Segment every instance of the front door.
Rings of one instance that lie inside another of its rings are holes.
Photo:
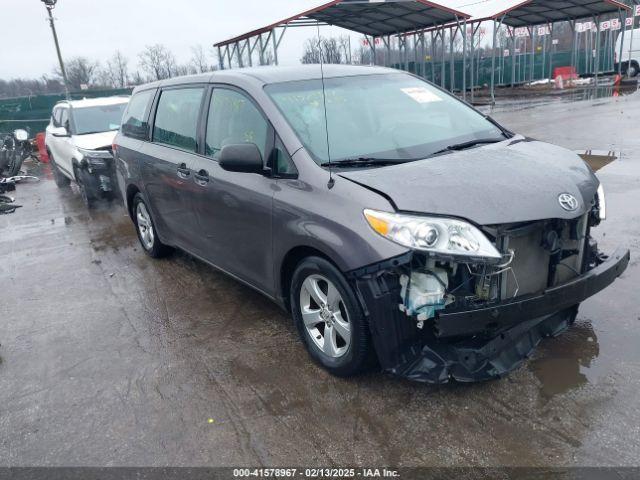
[[[53,137],[49,147],[52,153],[57,166],[71,177],[73,174],[73,160],[74,150],[72,133],[70,123],[70,112],[67,106],[59,107],[59,111],[54,113],[54,127],[64,127],[69,136],[65,137]]]
[[[273,147],[273,130],[261,112],[249,97],[238,90],[227,88],[215,88],[211,97],[207,119],[204,153],[195,164],[192,173],[197,190],[192,199],[200,233],[197,253],[222,269],[248,282],[266,292],[272,293],[273,286],[272,253],[272,200],[276,185],[275,180],[266,175],[231,172],[221,169],[217,160],[222,147],[229,144],[255,143],[265,159]]]

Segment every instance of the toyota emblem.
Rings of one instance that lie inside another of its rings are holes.
[[[562,208],[567,211],[571,212],[577,210],[579,203],[575,196],[567,193],[559,194],[558,200]]]

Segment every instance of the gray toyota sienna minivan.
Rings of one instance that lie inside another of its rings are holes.
[[[604,192],[593,172],[576,154],[562,148],[511,133],[491,119],[433,85],[405,72],[373,67],[325,66],[323,78],[317,65],[288,68],[265,67],[178,78],[136,87],[114,144],[119,185],[144,250],[154,258],[175,248],[181,249],[258,290],[291,312],[303,341],[313,359],[336,376],[354,375],[376,362],[385,370],[423,382],[476,381],[499,377],[519,366],[543,337],[559,335],[575,321],[579,303],[611,284],[627,267],[630,252],[622,249],[605,256],[589,234],[606,216]]]

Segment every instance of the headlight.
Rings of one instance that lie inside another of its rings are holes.
[[[606,204],[605,193],[601,182],[597,190],[598,207],[599,217],[601,221],[606,219]]]
[[[108,151],[102,150],[90,150],[78,148],[79,152],[83,155],[81,162],[89,167],[98,168],[107,167],[107,161],[112,158],[112,154]]]
[[[479,229],[467,222],[455,219],[397,214],[366,209],[364,213],[366,219],[374,231],[388,239],[406,247],[422,251],[451,256],[466,257],[488,261],[500,261],[502,256],[493,245]]]

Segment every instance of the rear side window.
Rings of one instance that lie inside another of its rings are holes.
[[[216,88],[213,93],[208,118],[206,138],[206,155],[217,159],[221,150],[225,145],[247,143],[253,143],[257,145],[264,160],[268,139],[269,125],[255,105],[244,95],[236,91],[220,88]]]
[[[135,94],[131,99],[122,120],[122,133],[126,136],[144,140],[148,138],[148,124],[147,120],[151,102],[156,90],[147,90]]]
[[[202,87],[165,90],[161,94],[156,113],[153,135],[153,142],[175,147],[186,151],[195,152],[197,148],[197,127],[202,98],[204,90]]]

